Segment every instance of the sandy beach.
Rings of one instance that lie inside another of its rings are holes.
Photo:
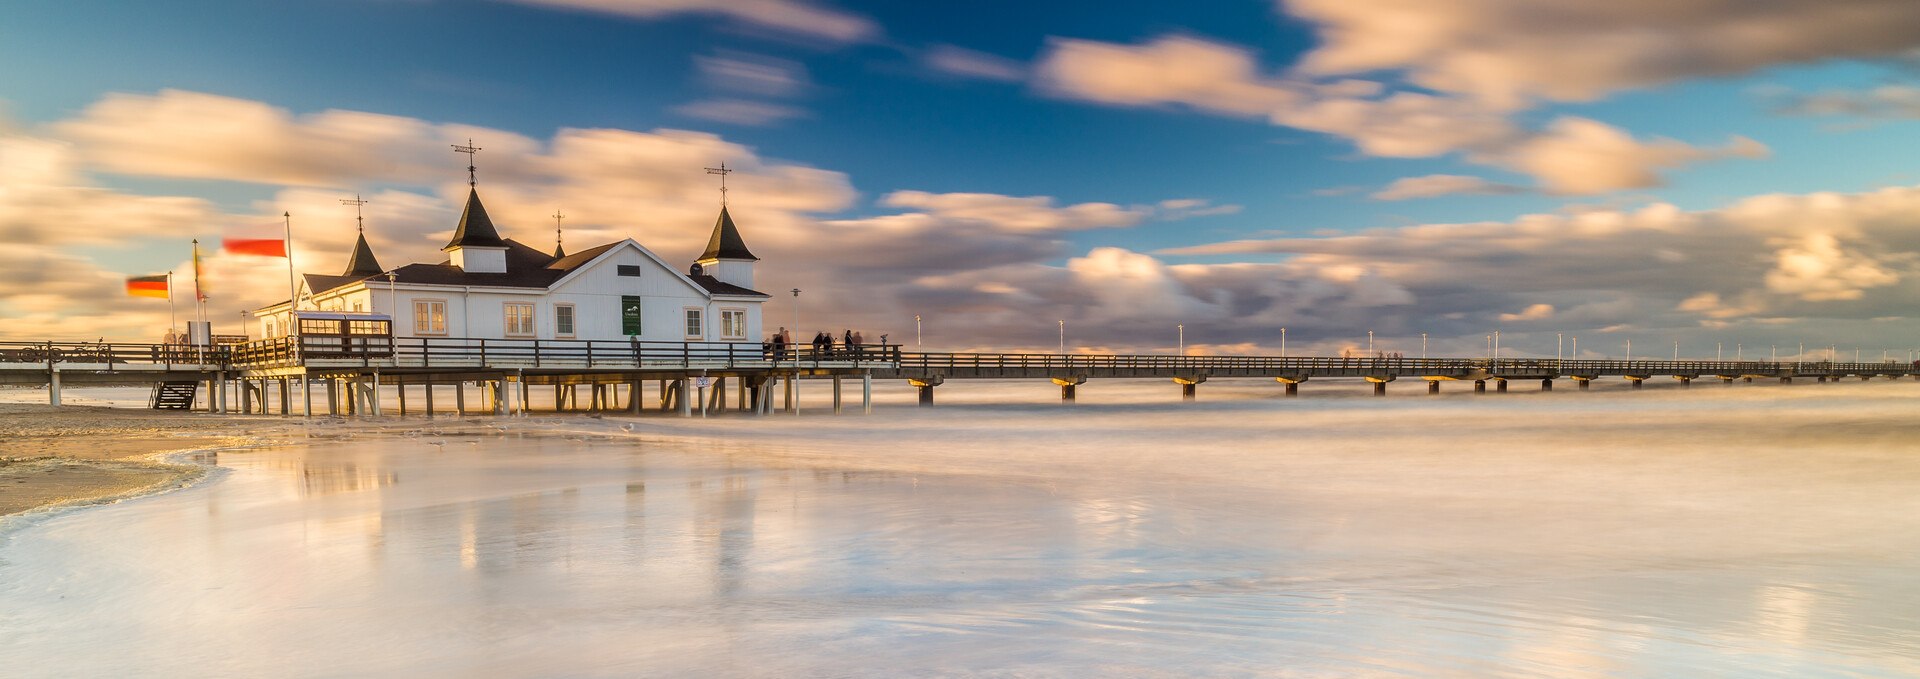
[[[45,508],[100,502],[144,493],[189,482],[204,471],[200,466],[166,463],[163,458],[177,452],[246,444],[251,433],[264,427],[219,416],[165,414],[103,407],[0,404],[0,485],[0,517]]]

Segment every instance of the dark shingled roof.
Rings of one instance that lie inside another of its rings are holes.
[[[366,277],[380,274],[384,272],[371,250],[369,244],[361,232],[343,275]]]
[[[720,281],[713,276],[701,274],[689,275],[690,279],[712,294],[769,297],[768,294]]]
[[[624,242],[610,243],[555,259],[546,253],[511,239],[504,239],[507,273],[470,273],[446,261],[436,264],[409,264],[393,270],[399,283],[509,287],[542,289],[548,288],[570,273]],[[385,280],[385,271],[377,271],[369,275],[348,275],[336,276],[309,274],[304,276],[311,294],[322,294],[340,287],[371,279],[370,286],[378,290],[378,283]],[[719,281],[709,275],[692,275],[692,281],[712,294],[767,297],[771,295]]]
[[[470,189],[469,197],[451,240],[442,250],[449,250],[456,247],[504,247],[508,243],[501,238],[478,197],[476,189]]]
[[[702,261],[718,259],[728,259],[758,261],[757,257],[750,252],[744,242],[726,207],[723,206],[705,251],[696,261]]]

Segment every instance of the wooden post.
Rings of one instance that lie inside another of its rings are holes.
[[[396,378],[395,386],[397,397],[399,415],[403,417],[407,415],[406,388],[405,382],[399,378]]]
[[[872,385],[873,381],[871,372],[867,372],[862,375],[862,410],[863,414],[872,414]]]
[[[428,419],[434,418],[434,385],[429,377],[423,384],[424,400],[424,413]]]
[[[842,414],[842,379],[840,375],[836,374],[832,378],[832,396],[833,414]]]
[[[1427,380],[1427,394],[1440,394],[1440,381],[1436,380]]]
[[[455,383],[456,393],[456,415],[463,418],[466,414],[464,390],[465,381],[460,381]]]
[[[62,388],[59,367],[50,363],[49,368],[49,382],[48,393],[49,405],[54,406],[58,406],[62,405]]]
[[[338,404],[338,379],[334,378],[326,378],[326,394],[328,409],[327,414],[330,416],[340,416]]]

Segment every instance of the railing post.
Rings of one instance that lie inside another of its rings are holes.
[[[488,362],[486,340],[485,338],[479,338],[479,350],[480,362],[482,367],[486,366]]]

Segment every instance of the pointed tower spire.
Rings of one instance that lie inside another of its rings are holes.
[[[506,244],[499,234],[477,195],[477,189],[471,189],[464,209],[451,240],[442,250],[449,250],[459,247],[506,247]]]
[[[704,262],[724,259],[758,261],[745,244],[726,206],[723,206],[720,212],[706,249],[697,261]]]
[[[358,234],[355,246],[343,275],[364,277],[378,275],[386,271],[380,265],[371,250],[364,233],[364,218],[360,207],[368,203],[357,193],[353,199],[340,199],[342,205],[353,205],[356,209],[356,219]]]

